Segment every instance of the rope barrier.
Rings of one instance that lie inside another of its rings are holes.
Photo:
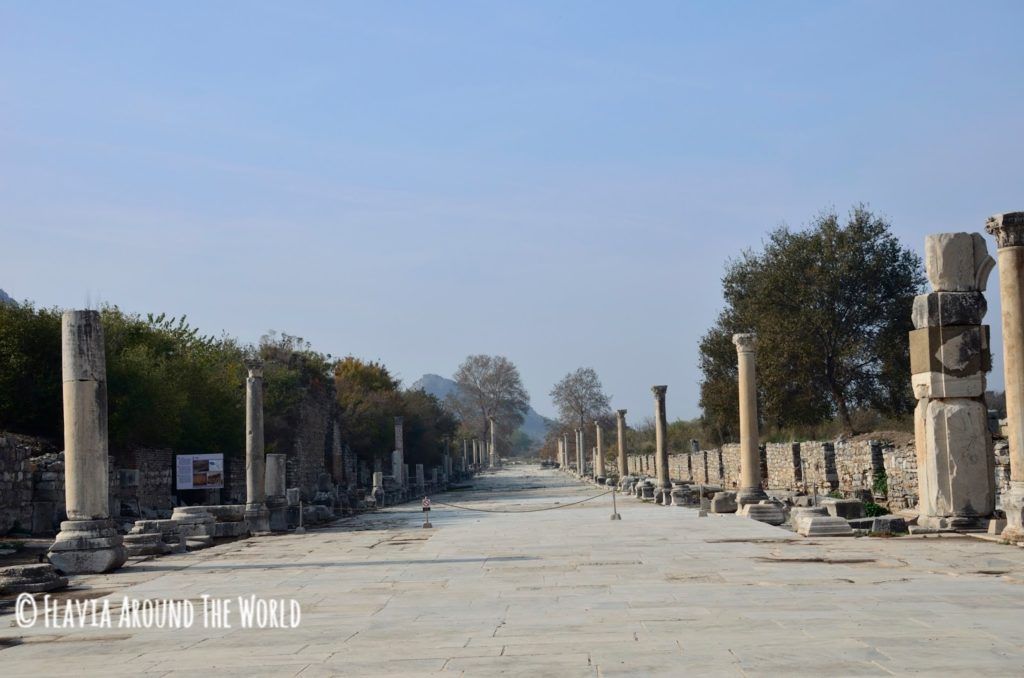
[[[432,505],[442,505],[452,508],[470,511],[492,513],[523,513],[553,510],[584,503],[613,493],[616,490],[610,490],[600,494],[577,501],[559,505],[517,510],[505,510],[476,508],[453,504],[434,499],[431,500]]]

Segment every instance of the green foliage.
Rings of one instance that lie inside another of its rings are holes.
[[[701,401],[706,424],[725,440],[737,437],[736,356],[730,337],[737,332],[754,332],[758,339],[757,363],[760,413],[766,427],[778,429],[819,424],[837,416],[847,433],[853,430],[853,414],[857,407],[897,415],[911,411],[913,400],[909,385],[908,333],[912,299],[924,283],[920,258],[900,245],[886,221],[861,206],[854,209],[844,225],[835,213],[822,213],[805,231],[795,232],[783,227],[771,232],[762,252],[744,251],[738,260],[729,263],[722,285],[727,307],[700,343]]]
[[[865,516],[868,517],[874,517],[888,515],[889,511],[884,507],[871,501],[864,504]]]
[[[873,483],[872,489],[874,495],[884,497],[888,495],[888,490],[887,475],[884,469],[876,473]]]
[[[0,430],[7,430],[59,439],[61,434],[61,365],[60,312],[56,309],[36,309],[30,303],[19,306],[0,304]]]
[[[839,490],[834,490],[829,492],[827,496],[832,498],[839,499],[845,499],[843,492]]]

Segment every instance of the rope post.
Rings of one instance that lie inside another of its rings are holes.
[[[616,492],[616,488],[613,486],[611,491],[613,503],[613,513],[610,518],[612,520],[621,520],[621,515],[617,513]]]

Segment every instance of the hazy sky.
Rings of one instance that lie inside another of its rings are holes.
[[[797,228],[831,205],[842,213],[861,200],[891,218],[898,236],[919,252],[927,232],[981,229],[988,214],[1024,209],[1024,2],[681,2],[31,3],[0,4],[0,288],[43,305],[117,304],[126,310],[188,315],[200,328],[253,341],[269,329],[300,335],[324,352],[382,360],[408,383],[427,371],[449,375],[469,353],[504,354],[518,364],[537,410],[551,416],[550,385],[578,365],[595,367],[617,406],[639,419],[652,413],[651,384],[667,383],[670,417],[698,415],[697,343],[721,309],[720,279],[725,261],[783,222]],[[988,294],[997,363],[992,382],[1002,387],[996,272]]]

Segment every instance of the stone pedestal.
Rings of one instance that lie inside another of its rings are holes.
[[[99,311],[65,311],[62,317],[62,367],[65,456],[65,489],[67,520],[63,522],[48,556],[54,567],[66,574],[107,572],[120,567],[128,558],[122,540],[109,517],[107,413],[107,395],[104,339]]]
[[[980,324],[987,307],[983,294],[993,263],[981,234],[943,233],[926,236],[926,269],[933,291],[915,298],[912,317],[916,329],[910,333],[912,386],[919,403],[915,413],[915,434],[918,450],[919,526],[942,529],[982,527],[995,508],[994,464],[984,402],[985,374],[990,368],[988,327]]]
[[[155,555],[162,555],[172,552],[172,546],[164,542],[160,533],[129,533],[123,537],[123,542],[129,557],[135,557]]]
[[[756,348],[756,340],[754,334],[735,334],[732,338],[737,350],[738,368],[738,394],[739,404],[741,485],[736,499],[740,507],[759,502],[767,497],[763,489],[760,471],[759,438],[757,409],[756,366],[755,352]]]
[[[22,593],[41,593],[63,588],[68,585],[68,579],[58,574],[53,565],[46,563],[17,565],[0,568],[0,595],[14,595]]]
[[[717,514],[734,513],[739,509],[736,500],[736,493],[729,491],[716,492],[712,498],[710,508],[711,512]]]
[[[184,538],[187,546],[191,550],[203,548],[213,545],[213,539],[215,519],[203,506],[183,506],[174,508],[171,519],[178,523],[180,536]]]
[[[746,517],[775,526],[782,525],[785,521],[786,517],[784,513],[777,505],[770,503],[759,503],[755,504],[747,504],[742,507],[740,514]]]
[[[286,468],[287,454],[266,454],[265,459],[265,503],[267,508],[269,527],[272,532],[288,531],[289,527],[287,505]]]

